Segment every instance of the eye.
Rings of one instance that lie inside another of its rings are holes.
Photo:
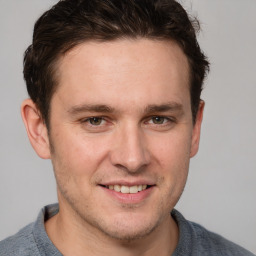
[[[150,124],[159,125],[163,125],[171,122],[171,119],[163,116],[154,116],[150,118],[148,122]]]
[[[152,122],[155,124],[163,124],[168,120],[164,117],[160,116],[154,116],[156,117],[152,117]]]
[[[176,123],[176,119],[174,117],[160,116],[152,116],[147,118],[145,123],[144,124],[150,129],[151,129],[158,131],[166,131],[174,127]]]
[[[107,117],[103,116],[93,116],[82,119],[80,119],[79,122],[81,125],[81,129],[82,127],[83,131],[91,133],[99,133],[103,132],[108,131],[113,127],[113,123],[112,120]]]
[[[92,117],[87,120],[90,124],[94,126],[98,126],[102,124],[103,120],[104,121],[102,117]]]

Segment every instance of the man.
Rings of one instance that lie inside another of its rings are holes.
[[[169,0],[111,0],[107,1],[93,0],[88,1],[64,0],[42,15],[35,25],[32,45],[26,51],[24,61],[24,74],[30,98],[22,103],[22,115],[31,144],[41,158],[51,159],[56,177],[59,204],[46,206],[40,214],[36,222],[29,225],[16,234],[0,243],[0,255],[184,255],[252,255],[251,253],[194,223],[189,222],[178,212],[174,208],[182,193],[187,177],[190,158],[197,154],[204,106],[204,102],[199,99],[203,82],[208,69],[208,61],[200,49],[195,36],[196,22],[190,21],[185,11],[177,2]]]

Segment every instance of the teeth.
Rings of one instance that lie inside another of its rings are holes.
[[[146,189],[147,187],[147,185],[137,185],[129,187],[130,186],[118,185],[111,185],[107,186],[108,188],[117,192],[126,193],[126,194],[131,193],[137,193],[141,191]]]
[[[121,193],[130,193],[130,190],[128,186],[121,186]]]
[[[121,190],[121,186],[117,185],[114,185],[114,189],[116,192],[120,192]]]
[[[137,193],[138,191],[138,186],[132,186],[131,188],[130,186],[129,193]]]

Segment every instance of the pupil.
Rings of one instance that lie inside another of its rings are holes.
[[[162,117],[154,117],[153,122],[156,124],[162,124],[164,120],[164,118]]]
[[[102,118],[94,117],[90,119],[90,123],[93,125],[97,125],[101,124]]]

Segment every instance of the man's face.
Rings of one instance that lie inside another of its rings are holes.
[[[131,239],[140,237],[149,233],[157,227],[162,225],[170,218],[169,213],[177,202],[183,190],[187,177],[190,157],[196,153],[198,144],[193,142],[200,132],[193,127],[190,102],[188,64],[186,57],[178,46],[172,42],[141,39],[139,40],[122,40],[103,43],[89,42],[81,45],[72,50],[61,59],[58,72],[59,80],[59,86],[51,101],[50,135],[51,149],[51,156],[57,181],[60,207],[60,214],[75,217],[83,225],[93,230],[99,231],[111,237],[122,239]]]

